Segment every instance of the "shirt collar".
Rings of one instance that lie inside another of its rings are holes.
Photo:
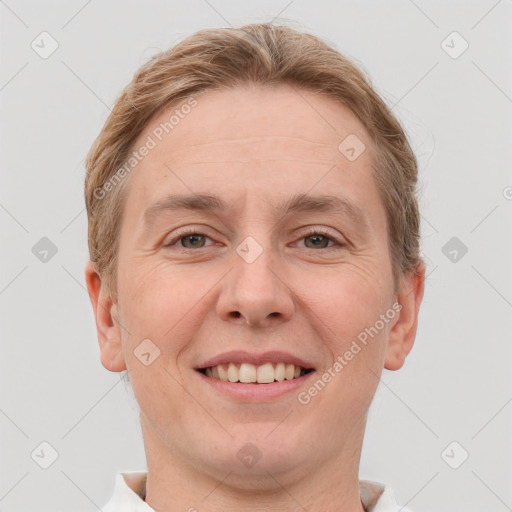
[[[109,501],[102,509],[103,512],[155,512],[142,498],[145,492],[147,472],[135,471],[119,473],[116,475],[114,491]]]
[[[141,499],[145,492],[147,472],[137,471],[119,473],[116,475],[115,486],[112,496],[106,505],[102,508],[103,512],[157,512]],[[361,500],[365,508],[366,512],[396,512],[399,510],[403,512],[408,512],[408,510],[403,508],[399,508],[396,502],[394,494],[391,488],[380,483],[368,480],[360,480],[359,485]]]

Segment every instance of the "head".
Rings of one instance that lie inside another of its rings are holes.
[[[90,261],[85,273],[96,318],[102,363],[111,372],[127,371],[139,405],[146,446],[155,453],[171,453],[190,468],[213,475],[220,469],[233,471],[242,486],[252,477],[310,471],[349,459],[358,464],[366,416],[383,369],[399,370],[414,343],[425,270],[419,254],[419,215],[416,195],[417,163],[402,127],[373,88],[369,79],[349,60],[316,37],[284,27],[262,24],[233,29],[202,30],[169,50],[155,56],[139,70],[119,98],[87,158],[85,192],[89,224]],[[222,388],[218,364],[231,362],[238,371],[266,375],[271,363],[276,380],[280,363],[295,364],[304,375],[281,384],[253,384],[251,389],[268,386],[262,394]],[[261,458],[255,466],[243,465],[243,450],[254,450]]]

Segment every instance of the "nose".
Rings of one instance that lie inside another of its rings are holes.
[[[247,325],[253,327],[262,327],[275,325],[290,320],[295,309],[292,293],[279,269],[281,267],[272,260],[270,249],[265,249],[253,262],[248,262],[236,253],[233,256],[234,266],[222,282],[222,287],[217,304],[217,313],[223,320]]]

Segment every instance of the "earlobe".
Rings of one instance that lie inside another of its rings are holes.
[[[114,372],[120,372],[127,369],[122,348],[120,326],[118,320],[117,304],[113,303],[109,294],[107,293],[99,275],[95,269],[93,264],[90,260],[86,265],[85,272],[86,284],[94,313],[100,350],[100,357],[102,365],[108,370]]]
[[[416,268],[414,272],[409,273],[402,278],[399,292],[397,297],[397,301],[401,306],[398,318],[392,327],[389,333],[386,357],[384,367],[389,370],[398,370],[403,366],[406,357],[412,349],[415,339],[417,330],[419,311],[424,292],[425,266],[421,262]]]

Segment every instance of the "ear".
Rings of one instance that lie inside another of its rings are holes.
[[[419,309],[424,292],[425,266],[422,261],[416,268],[414,272],[410,272],[401,278],[399,292],[397,296],[397,301],[401,306],[397,319],[389,332],[387,351],[384,367],[389,370],[399,370],[403,365],[406,357],[412,349],[416,335],[418,321]]]
[[[108,370],[114,372],[120,372],[127,369],[124,358],[121,340],[121,335],[117,312],[117,304],[113,303],[109,294],[105,291],[105,287],[94,267],[93,263],[89,261],[86,266],[85,271],[86,282],[89,295],[94,312],[100,350],[101,363]]]

